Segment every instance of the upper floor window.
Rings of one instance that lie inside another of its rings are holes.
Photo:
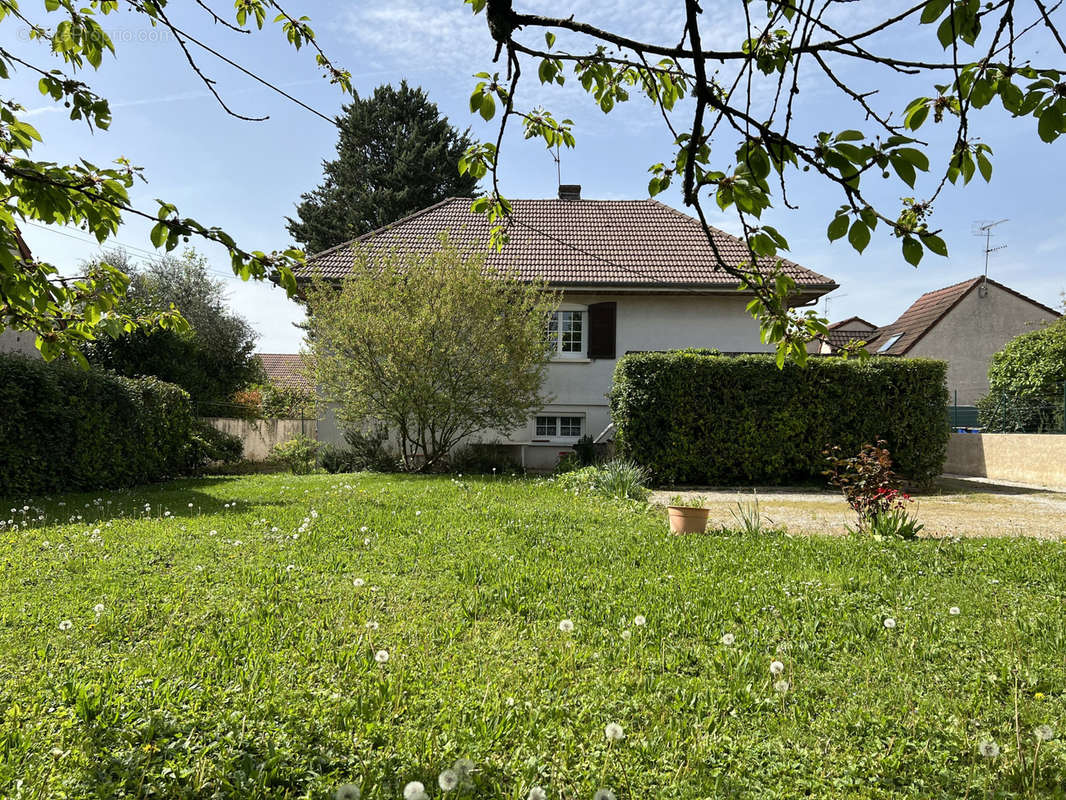
[[[552,314],[548,329],[548,338],[553,347],[555,358],[582,358],[586,357],[588,338],[587,311],[583,309],[568,308],[564,307]]]

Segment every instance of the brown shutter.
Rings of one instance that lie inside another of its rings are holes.
[[[589,327],[587,358],[594,359],[601,358],[612,359],[616,358],[616,302],[603,302],[592,304],[588,307],[588,321]]]

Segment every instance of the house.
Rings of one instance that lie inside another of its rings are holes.
[[[33,358],[42,358],[40,352],[36,346],[36,334],[32,332],[3,327],[3,320],[0,320],[0,353],[18,354]],[[18,256],[23,262],[29,262],[33,259],[31,251],[22,236],[20,230],[16,227],[15,234]]]
[[[260,353],[256,355],[262,364],[263,370],[270,383],[280,387],[295,388],[306,391],[313,391],[313,385],[305,375],[303,359],[300,354],[284,353]]]
[[[443,231],[458,245],[487,250],[487,266],[530,280],[543,279],[562,296],[549,331],[555,346],[544,389],[554,399],[520,429],[503,432],[487,432],[484,441],[495,440],[513,446],[522,465],[533,469],[553,467],[559,455],[585,435],[600,440],[608,436],[611,422],[607,398],[618,358],[629,351],[652,351],[691,347],[716,348],[725,352],[764,352],[772,349],[760,342],[758,325],[745,308],[751,296],[738,291],[738,281],[718,267],[715,254],[698,220],[654,200],[581,200],[579,186],[561,186],[559,199],[513,200],[508,242],[499,252],[488,248],[490,225],[485,216],[471,213],[469,198],[450,198],[369,234],[313,256],[296,278],[305,282],[316,274],[326,279],[342,279],[353,265],[352,245],[378,250],[427,251],[437,247]],[[829,278],[786,260],[780,265],[797,283],[796,306],[811,304],[838,286]],[[717,229],[713,233],[718,250],[737,265],[747,260],[747,249],[742,241]],[[341,436],[327,417],[319,426],[319,439],[340,441]]]
[[[832,355],[852,342],[867,342],[878,326],[858,316],[852,316],[847,319],[833,323],[828,326],[828,334],[815,339],[808,348],[808,352],[825,355]]]
[[[983,275],[956,284],[923,294],[893,323],[879,328],[868,338],[867,351],[879,355],[941,359],[948,363],[947,385],[952,403],[971,407],[988,392],[988,371],[993,355],[1014,337],[1037,329],[1058,319],[1059,312]]]

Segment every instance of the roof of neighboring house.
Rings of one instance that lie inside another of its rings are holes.
[[[1058,317],[1057,311],[995,281],[981,276],[977,277],[940,289],[923,294],[895,322],[880,328],[868,337],[867,351],[883,355],[904,355],[965,297],[984,281]]]
[[[312,383],[305,377],[303,360],[300,354],[264,353],[259,353],[258,356],[263,366],[264,371],[271,382],[280,386],[289,386],[309,390],[313,389]]]
[[[861,328],[834,328],[831,325],[827,335],[822,337],[830,346],[833,351],[844,347],[852,341],[860,341],[867,342],[874,335],[874,331]]]
[[[389,225],[309,258],[307,268],[296,273],[304,281],[316,273],[327,279],[340,279],[352,269],[352,245],[362,244],[377,250],[430,251],[439,246],[439,235],[445,231],[457,246],[486,252],[487,266],[493,270],[512,272],[524,280],[543,279],[555,287],[606,286],[624,288],[728,289],[737,287],[738,281],[718,267],[714,252],[699,221],[655,200],[589,200],[537,199],[511,201],[507,244],[499,252],[488,247],[491,226],[486,216],[470,212],[470,198],[449,198]],[[780,265],[805,294],[820,295],[837,287],[832,279],[784,259]],[[712,228],[715,243],[728,263],[739,265],[747,260],[749,252],[741,239]],[[768,271],[770,260],[761,266]]]
[[[861,326],[867,326],[868,331],[876,330],[878,326],[858,316],[853,316],[846,319],[828,325],[828,329],[831,331],[839,329],[862,329]]]

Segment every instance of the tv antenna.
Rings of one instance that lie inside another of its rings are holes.
[[[849,295],[845,294],[835,294],[832,296],[825,296],[825,310],[824,312],[826,317],[829,318],[830,314],[830,303],[832,300],[846,297]]]
[[[1003,219],[996,221],[976,224],[975,236],[984,236],[985,240],[985,257],[984,280],[987,281],[989,261],[990,254],[1006,248],[1008,245],[1001,245],[992,247],[990,242],[993,228],[1009,221],[1008,219]]]

